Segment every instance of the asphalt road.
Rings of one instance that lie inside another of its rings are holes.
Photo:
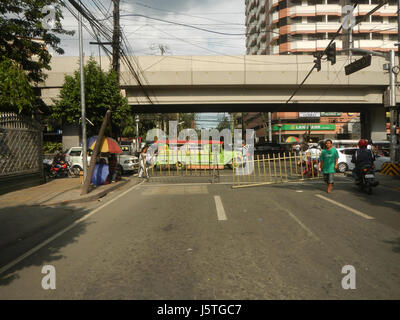
[[[133,188],[129,186],[84,209],[85,219],[0,275],[0,299],[400,299],[400,208],[399,191],[386,187],[378,187],[372,196],[359,192],[348,179],[337,179],[333,194],[325,193],[326,186],[320,181],[234,189],[228,184],[202,184],[144,183]],[[56,271],[56,290],[44,290],[41,285],[44,276],[41,272],[44,265],[53,265]],[[342,289],[342,268],[346,265],[354,266],[356,273],[356,289]],[[11,253],[8,263],[13,261]]]

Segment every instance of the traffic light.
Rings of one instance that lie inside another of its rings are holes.
[[[316,67],[317,71],[320,71],[321,70],[321,52],[316,52],[312,54],[314,55],[313,56],[317,59],[314,60],[315,65],[315,69]]]
[[[330,61],[331,61],[331,65],[335,64],[336,62],[336,44],[334,41],[327,49],[326,53],[327,55],[327,60]]]

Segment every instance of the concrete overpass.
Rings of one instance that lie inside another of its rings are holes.
[[[373,56],[371,66],[348,76],[344,75],[344,66],[350,62],[346,56],[338,56],[336,64],[332,66],[323,60],[321,72],[314,71],[301,89],[288,105],[286,101],[308,73],[313,64],[314,56],[296,55],[282,56],[272,55],[270,56],[151,56],[129,57],[138,72],[140,79],[151,100],[149,101],[133,76],[125,66],[121,64],[121,86],[134,112],[213,112],[294,111],[320,111],[365,112],[372,121],[370,127],[385,133],[384,122],[383,94],[389,83],[389,75],[383,71],[384,58]],[[77,57],[53,57],[51,70],[45,83],[41,85],[43,97],[46,103],[52,104],[51,98],[56,98],[63,83],[65,75],[71,75],[79,66]],[[107,57],[102,57],[102,66],[105,70],[111,66]]]

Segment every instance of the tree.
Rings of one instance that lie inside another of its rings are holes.
[[[218,124],[217,129],[217,130],[222,131],[224,129],[230,129],[230,123],[228,117],[226,117]]]
[[[74,31],[67,31],[62,28],[61,21],[63,17],[61,9],[62,5],[59,0],[9,0],[0,2],[0,57],[6,57],[15,62],[26,72],[29,81],[40,82],[45,79],[44,69],[50,70],[50,65],[51,55],[48,50],[48,45],[57,53],[63,55],[64,51],[59,45],[61,40],[55,35],[60,34],[74,35]],[[54,25],[52,29],[48,30],[43,22],[45,17],[50,13],[54,13]]]
[[[88,126],[88,131],[93,131],[90,133],[98,133],[107,110],[113,111],[112,116],[112,123],[121,131],[121,125],[131,111],[127,101],[128,100],[121,95],[117,79],[117,75],[115,71],[111,70],[107,72],[102,71],[93,58],[90,58],[88,62],[84,67],[85,85],[86,116],[95,126]],[[65,76],[65,81],[60,93],[58,100],[54,100],[55,104],[52,108],[52,119],[61,120],[65,123],[72,124],[79,124],[81,115],[80,77],[80,73],[77,69],[72,76]]]
[[[0,111],[4,111],[29,114],[33,109],[36,102],[36,98],[24,71],[19,68],[17,64],[6,58],[0,59]]]

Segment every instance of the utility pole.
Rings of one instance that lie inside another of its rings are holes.
[[[396,77],[394,71],[393,71],[395,63],[395,53],[393,49],[390,51],[389,62],[390,88],[390,158],[392,163],[397,161],[397,153],[399,152],[397,142],[396,127],[396,123],[398,120],[397,116],[396,97]]]
[[[78,13],[78,18],[79,40],[79,45],[80,67],[80,89],[81,97],[81,115],[82,137],[83,171],[84,177],[84,181],[86,180],[88,167],[87,164],[87,142],[86,123],[86,119],[85,96],[84,74],[83,51],[83,47],[82,24],[82,17],[80,13]],[[81,5],[81,1],[79,1],[79,5]]]
[[[270,112],[268,112],[268,142],[272,142],[272,113]]]
[[[113,31],[113,42],[112,46],[113,50],[112,63],[113,70],[116,71],[117,75],[118,83],[119,85],[120,73],[120,39],[120,10],[119,8],[120,0],[113,0],[114,7],[113,14],[113,22],[114,26]]]

